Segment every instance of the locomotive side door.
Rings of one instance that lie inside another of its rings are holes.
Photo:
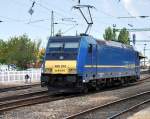
[[[89,49],[88,50],[90,58],[90,63],[91,67],[90,71],[92,79],[96,77],[97,73],[97,45],[95,44],[89,44]]]
[[[139,78],[140,70],[138,69],[140,69],[139,65],[140,66],[139,56],[138,52],[135,52],[135,71],[137,78]]]

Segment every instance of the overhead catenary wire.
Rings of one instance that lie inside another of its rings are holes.
[[[27,3],[20,0],[8,0],[10,1],[16,5],[18,5],[21,6],[19,5],[29,7],[29,5]]]
[[[102,10],[98,10],[105,15],[113,18],[117,18],[117,17],[106,12]],[[39,6],[49,11],[53,10],[40,3],[37,3]],[[62,17],[63,17],[65,16],[56,11],[54,11],[57,16],[55,16],[57,20],[57,17],[59,20],[60,15]],[[32,1],[33,3],[33,0],[29,0]],[[58,16],[59,16],[59,17],[58,17]]]
[[[55,14],[58,14],[59,16],[64,17],[66,16],[66,14],[62,14],[62,13],[60,13],[61,12],[64,11],[64,10],[61,9],[61,10],[59,10],[59,13],[58,10],[57,11],[56,10],[54,10],[55,8],[51,8],[51,9],[45,5],[37,1],[36,1],[36,5],[40,6],[42,8],[46,10],[47,10],[48,13],[50,13],[51,11],[54,11],[55,12]],[[30,0],[32,3],[34,0]],[[59,8],[60,9],[60,8]],[[65,12],[64,13],[65,13]]]
[[[61,34],[63,34],[67,33],[67,32],[72,30],[73,29],[79,25],[77,24],[74,25],[66,30]]]
[[[103,14],[109,17],[111,17],[115,18],[117,17],[113,15],[102,10],[98,9],[98,11],[99,11]]]
[[[28,1],[32,2],[32,6],[38,5],[39,6],[44,9],[48,11],[48,13],[54,9],[54,8],[51,9],[42,4],[37,0],[30,0]],[[13,1],[12,4],[13,2],[18,3],[14,5],[18,5],[21,6],[19,5],[23,6],[30,7],[28,6],[30,5],[25,2],[17,0],[10,0]],[[56,14],[60,14],[59,15],[64,17],[66,15],[61,15],[63,14],[59,12],[63,11],[61,10],[60,9],[58,13],[58,9],[56,12],[55,10]]]
[[[36,4],[41,7],[45,9],[49,12],[52,10],[39,2],[36,1],[36,2],[32,0],[29,0],[32,2],[32,6],[30,7],[34,7],[35,3]],[[46,21],[44,20],[38,20],[34,21],[30,20],[28,23],[28,24],[35,23],[43,21]],[[57,13],[58,15],[59,16],[65,17],[63,15],[58,12],[54,11],[56,15]],[[65,24],[63,23],[58,23],[61,24]],[[68,23],[67,25],[69,25]]]
[[[42,4],[38,1],[36,0],[38,5],[39,3],[42,7],[43,9],[43,6],[45,10],[46,8],[48,12],[52,9],[50,8],[49,8],[43,4]],[[101,11],[107,16],[114,18],[116,18],[116,16],[110,14],[105,12],[106,11],[104,11],[100,9],[99,11]],[[55,15],[56,19],[60,17],[61,16],[65,17],[63,16],[65,15],[63,15],[59,12],[55,11],[56,17]],[[18,22],[24,22],[22,20],[18,20]],[[12,20],[15,21],[17,22],[17,19],[14,19],[16,20]],[[32,1],[33,3],[33,0],[29,0]],[[19,2],[21,3],[20,0]],[[19,0],[15,0],[17,1]],[[44,19],[43,21],[45,21]],[[69,1],[70,0],[68,0],[68,1]],[[73,0],[71,0],[71,1],[72,1]],[[32,20],[31,21],[32,23]],[[35,21],[35,23],[36,23],[36,22]]]
[[[131,20],[135,19],[137,23],[137,19],[139,22],[139,20],[144,19],[148,19],[150,16],[148,15],[135,15],[130,13],[132,12],[128,12],[130,11],[126,8],[125,9],[125,5],[121,4],[122,8],[127,12],[129,16],[120,16],[116,18],[121,20],[124,19],[128,19],[128,24],[129,27],[130,25],[129,24],[133,24],[131,23],[129,23],[129,20],[133,19]],[[121,0],[120,3],[123,3]],[[137,18],[142,18],[140,19]],[[132,20],[132,22],[133,22],[133,21]]]
[[[22,19],[18,19],[6,16],[1,16],[0,14],[0,18],[5,19],[4,22],[10,22],[8,21],[19,22],[24,22],[28,20],[26,19],[27,20]]]
[[[53,10],[53,12],[55,13],[55,21],[56,19],[61,19],[61,17],[63,18],[63,17],[65,17],[65,15],[63,15],[56,11]],[[51,9],[40,3],[42,3],[36,2],[35,4],[39,5],[41,7],[45,9],[49,12],[51,11]],[[61,23],[59,22],[59,24],[65,24],[65,23]],[[33,0],[30,0],[31,2],[33,2]],[[31,23],[35,23],[31,21]],[[68,23],[67,25],[69,25]],[[62,16],[60,17],[60,16]],[[29,23],[29,24],[31,24]],[[59,17],[60,17],[60,18]],[[57,22],[58,23],[58,22]]]
[[[129,16],[133,16],[125,7],[122,3],[121,5],[126,12],[127,12]],[[121,2],[123,1],[119,1],[119,5]]]
[[[39,25],[35,25],[35,24],[34,25],[32,23],[27,22],[28,21],[28,19],[26,20],[15,19],[10,17],[6,17],[6,16],[0,16],[0,18],[6,19],[6,20],[0,20],[3,21],[4,23],[11,23],[12,22],[20,23],[24,25],[26,25],[31,27],[34,27],[34,28],[40,28],[45,30],[49,30],[50,28],[47,27],[44,27]],[[38,21],[38,20],[35,20]],[[33,22],[33,23],[35,23]],[[40,20],[39,20],[40,21]]]

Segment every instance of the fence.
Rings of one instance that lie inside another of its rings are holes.
[[[0,72],[0,83],[17,83],[15,82],[29,83],[40,82],[40,78],[41,72],[40,70],[35,70],[37,71],[4,71]]]

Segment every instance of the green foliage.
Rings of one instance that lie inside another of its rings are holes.
[[[120,42],[126,44],[130,44],[129,37],[129,33],[126,28],[121,29],[121,30],[119,34],[117,39],[116,35],[117,36],[114,28],[113,30],[111,27],[109,27],[105,29],[105,33],[103,35],[104,39],[108,41],[111,40],[111,41],[115,41]]]
[[[45,48],[44,48],[40,50],[39,51],[39,52],[37,56],[37,58],[38,62],[42,63],[45,53]]]
[[[121,30],[118,37],[118,42],[120,42],[126,44],[130,44],[129,37],[129,33],[126,28],[125,28],[121,29]]]
[[[0,63],[3,63],[1,64],[6,63],[6,56],[5,55],[7,51],[7,47],[5,42],[4,41],[0,39]]]
[[[113,32],[111,28],[112,27],[109,27],[105,29],[105,33],[103,35],[104,39],[108,41],[113,39]]]
[[[116,39],[116,34],[111,27],[109,27],[105,29],[105,33],[103,34],[103,38],[108,41],[111,40],[111,41],[115,41]]]
[[[4,61],[2,60],[0,60],[1,63],[3,61],[4,63],[11,64],[15,64],[22,69],[26,69],[28,65],[33,63],[36,62],[38,53],[39,52],[39,48],[41,43],[40,41],[36,42],[31,41],[31,40],[27,35],[23,35],[18,37],[13,37],[8,40],[7,42],[2,42],[1,40],[0,44],[4,44],[2,45],[0,45],[0,49],[1,48],[4,50],[0,52],[2,54],[3,52],[3,57]]]

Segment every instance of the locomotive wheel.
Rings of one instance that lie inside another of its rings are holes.
[[[42,82],[41,83],[41,87],[47,86],[46,85],[46,84]]]
[[[87,94],[89,90],[87,84],[84,84],[82,89],[81,92],[82,93],[86,94],[86,92]]]
[[[96,86],[95,90],[98,91],[100,91],[101,88],[98,86]]]
[[[133,77],[133,82],[137,82],[138,80],[138,76],[134,76],[136,77]]]

